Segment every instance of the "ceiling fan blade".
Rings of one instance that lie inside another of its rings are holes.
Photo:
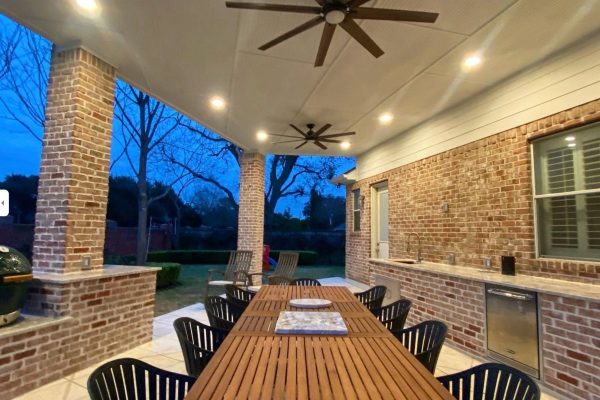
[[[294,125],[293,124],[289,124],[290,128],[291,127],[298,132],[304,137],[306,138],[307,136],[307,134]]]
[[[317,137],[330,128],[331,128],[332,125],[331,124],[327,124],[323,126],[320,129],[315,132],[315,137]]]
[[[321,142],[332,143],[341,143],[343,142],[339,140],[329,139],[319,138],[320,143]]]
[[[271,136],[284,137],[291,138],[295,138],[299,140],[303,140],[304,139],[303,137],[301,138],[297,136],[288,135],[278,134],[267,134]]]
[[[345,133],[341,133],[325,135],[319,137],[319,140],[327,138],[331,138],[345,136],[355,135],[357,133],[355,132],[343,132]]]
[[[293,140],[288,140],[276,142],[271,142],[271,144],[279,144],[288,143],[297,142],[305,140],[306,139],[299,139],[301,138]]]
[[[323,22],[324,20],[322,16],[318,16],[285,33],[263,45],[258,48],[261,50],[266,50],[286,40],[307,30]]]
[[[434,23],[437,19],[439,15],[438,13],[423,12],[407,10],[397,10],[377,8],[373,8],[361,7],[350,13],[351,17],[356,19],[377,20],[400,21]]]
[[[253,10],[270,11],[289,12],[298,13],[317,14],[321,13],[322,9],[321,7],[304,6],[296,5],[271,4],[267,3],[252,3],[240,2],[226,1],[226,7],[229,8],[246,9]]]
[[[315,0],[316,2],[322,6],[323,6],[328,2],[325,0]]]
[[[323,31],[322,35],[314,66],[317,67],[322,66],[325,60],[328,50],[330,46],[333,35],[336,28],[336,25],[325,22]]]
[[[306,139],[303,143],[295,147],[295,149],[298,149],[303,146],[309,141],[307,140]]]
[[[327,147],[323,145],[323,144],[318,141],[314,141],[314,144],[323,149],[323,150],[327,150]]]
[[[347,17],[344,21],[338,24],[366,49],[376,58],[377,58],[384,54],[383,50],[378,46],[358,24],[351,18]]]

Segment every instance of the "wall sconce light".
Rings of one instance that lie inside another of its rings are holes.
[[[362,195],[360,197],[360,206],[362,210],[364,207],[365,197],[366,196]]]

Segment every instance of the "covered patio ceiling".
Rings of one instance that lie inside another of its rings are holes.
[[[309,15],[227,9],[223,0],[98,0],[99,12],[89,15],[82,11],[75,0],[0,0],[0,11],[48,38],[60,47],[81,46],[118,68],[119,76],[248,150],[282,154],[359,154],[489,87],[574,42],[594,34],[600,23],[600,1],[588,0],[371,0],[364,6],[439,12],[436,24],[366,21],[359,23],[386,53],[377,60],[340,29],[336,30],[324,67],[313,68],[322,28],[313,28],[265,52],[257,50],[259,46],[313,17]],[[255,136],[260,128],[270,133],[294,134],[287,124],[292,123],[302,127],[311,122],[319,126],[329,123],[334,126],[326,133],[356,131],[357,135],[350,138],[352,145],[346,152],[334,144],[324,151],[310,143],[296,151],[297,143],[273,145],[270,139],[261,144]],[[477,52],[484,58],[481,67],[468,73],[461,70],[464,57]],[[209,104],[212,96],[221,96],[228,104],[223,111],[214,111]],[[269,0],[270,3],[316,5],[315,0]],[[391,113],[394,118],[387,126],[380,124],[377,117],[383,113]]]

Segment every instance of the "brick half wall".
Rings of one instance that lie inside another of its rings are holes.
[[[55,380],[73,373],[151,340],[154,311],[156,276],[155,271],[66,282],[35,281],[27,300],[27,312],[55,317],[70,317],[63,321],[51,326],[3,338],[0,344],[0,399],[10,399]]]

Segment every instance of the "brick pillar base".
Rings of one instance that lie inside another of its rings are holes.
[[[102,269],[108,187],[115,77],[115,69],[101,60],[81,49],[72,49],[59,52],[53,51],[47,97],[46,118],[38,193],[33,255],[34,272],[75,272],[85,269]]]
[[[262,259],[264,228],[264,211],[265,163],[265,159],[264,155],[256,153],[245,153],[240,156],[240,179],[239,202],[238,231],[238,237],[237,246],[238,250],[249,250],[254,251],[251,272],[262,272]]]

